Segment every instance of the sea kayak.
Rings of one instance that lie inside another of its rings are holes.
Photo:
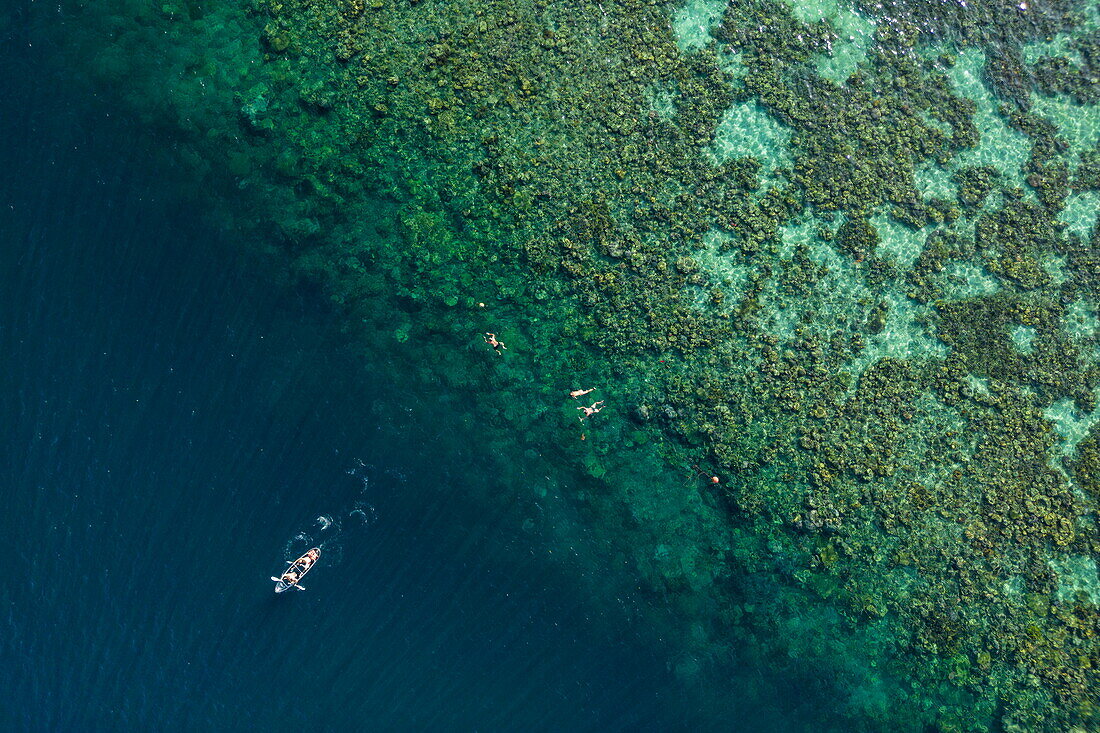
[[[271,580],[275,582],[275,593],[281,593],[290,589],[305,590],[304,586],[300,585],[301,580],[315,564],[320,557],[320,548],[313,548],[294,561],[288,561],[288,567],[281,577],[272,576]]]

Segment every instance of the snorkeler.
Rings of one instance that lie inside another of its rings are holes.
[[[579,416],[579,420],[583,421],[583,420],[592,415],[601,411],[602,407],[599,406],[605,403],[603,401],[598,401],[589,406],[582,406],[575,409],[582,410],[583,415]]]
[[[488,344],[495,350],[498,355],[502,355],[502,350],[507,348],[502,341],[498,340],[495,334],[487,332],[484,335],[484,341]]]

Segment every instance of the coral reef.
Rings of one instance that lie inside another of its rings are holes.
[[[1100,727],[1100,612],[1090,577],[1100,552],[1100,427],[1062,453],[1051,406],[1092,414],[1100,385],[1100,333],[1079,323],[1100,301],[1100,226],[1070,226],[1069,208],[1099,189],[1096,7],[1064,0],[943,4],[912,0],[803,8],[772,0],[678,7],[628,0],[558,4],[501,0],[251,0],[247,3],[62,1],[81,25],[67,32],[91,79],[176,142],[172,154],[226,204],[209,213],[253,232],[295,286],[325,302],[354,344],[393,350],[398,378],[429,386],[458,411],[456,394],[490,392],[507,409],[476,417],[488,453],[541,455],[573,484],[576,509],[607,547],[606,566],[626,567],[651,598],[647,621],[684,651],[673,667],[687,681],[732,663],[758,665],[764,687],[795,678],[806,684],[821,730],[1091,730]],[[608,408],[581,426],[561,398],[578,378],[602,386]],[[509,344],[502,357],[485,353],[485,330]],[[729,695],[718,674],[704,681],[709,695]]]

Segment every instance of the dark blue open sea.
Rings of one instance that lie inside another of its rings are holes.
[[[5,97],[0,133],[0,480],[4,578],[0,587],[0,730],[667,730],[693,727],[693,717],[659,652],[639,642],[621,614],[592,611],[567,566],[546,563],[540,539],[490,511],[473,511],[464,498],[464,487],[479,480],[475,450],[421,417],[432,413],[415,395],[395,394],[365,359],[345,355],[323,315],[270,283],[262,266],[242,260],[231,234],[200,223],[190,203],[173,195],[186,172],[158,169],[148,151],[158,141],[48,69],[49,52],[14,27],[7,28],[0,59]],[[275,597],[269,576],[313,543],[326,551],[302,592]],[[468,455],[465,464],[436,460],[439,455]]]

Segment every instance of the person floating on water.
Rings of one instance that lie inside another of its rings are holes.
[[[588,394],[595,390],[595,388],[591,388],[587,389],[578,389],[570,391],[569,396],[575,399],[581,396],[583,396]]]
[[[578,419],[582,421],[592,415],[601,411],[603,407],[599,407],[605,402],[601,400],[594,403],[590,406],[583,406],[576,408],[584,413]]]
[[[495,334],[487,332],[484,335],[485,342],[491,346],[495,350],[498,355],[502,355],[502,350],[507,348],[502,341],[498,340]]]

